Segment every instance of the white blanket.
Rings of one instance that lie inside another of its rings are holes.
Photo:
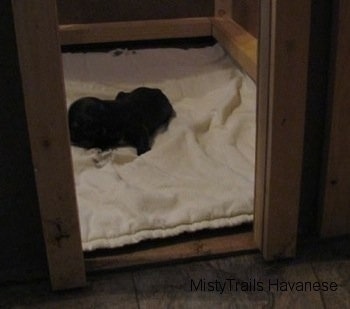
[[[235,66],[219,45],[211,47],[184,50],[171,48],[136,50],[120,50],[108,53],[64,54],[63,58],[68,103],[84,96],[96,96],[102,98],[114,98],[118,91],[129,91],[142,85],[162,89],[172,103],[177,115],[171,122],[167,130],[157,135],[150,151],[138,157],[134,148],[127,147],[101,153],[98,149],[87,150],[72,147],[72,152],[83,249],[87,251],[99,248],[111,248],[139,242],[143,240],[177,235],[186,231],[232,226],[252,221],[253,215],[256,89],[255,84]]]

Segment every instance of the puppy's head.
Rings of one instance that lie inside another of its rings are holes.
[[[99,99],[90,97],[86,98],[83,98],[76,101],[70,106],[68,116],[70,135],[72,144],[84,148],[103,148],[107,138],[108,138],[107,130],[105,126],[105,106],[101,103]]]

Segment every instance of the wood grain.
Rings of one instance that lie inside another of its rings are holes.
[[[259,82],[261,86],[268,86],[267,93],[262,90],[258,92],[258,105],[267,110],[267,117],[264,121],[258,116],[259,123],[266,123],[266,154],[257,159],[261,173],[259,177],[265,174],[265,181],[259,178],[259,184],[265,183],[263,203],[263,218],[259,217],[262,221],[263,231],[261,246],[264,257],[268,260],[294,256],[296,248],[302,168],[305,114],[307,91],[308,55],[311,1],[298,0],[294,1],[262,1],[262,12],[270,11],[270,22],[264,25],[270,29],[261,29],[265,35],[270,32],[269,47],[269,52],[262,53],[267,59],[259,58],[262,72],[259,76]],[[266,158],[266,163],[264,168],[264,158]],[[261,127],[265,130],[265,124]]]
[[[213,36],[220,44],[239,65],[243,68],[254,81],[256,81],[257,73],[257,39],[255,38],[233,20],[221,18],[213,18],[212,20],[213,28],[212,32]]]
[[[178,243],[142,250],[138,250],[134,252],[111,256],[87,258],[85,260],[87,271],[91,271],[111,269],[140,265],[155,264],[178,260],[182,260],[195,257],[201,257],[213,255],[218,255],[236,252],[238,251],[255,250],[256,246],[253,240],[253,232],[246,232],[230,235],[220,236],[197,240],[190,240]]]
[[[69,144],[65,97],[62,66],[57,30],[57,18],[54,0],[23,1],[19,0],[12,1],[20,68],[27,119],[40,211],[51,281],[53,289],[71,288],[85,285],[85,273],[81,243],[70,149]]]
[[[60,25],[59,30],[61,45],[96,43],[141,40],[150,40],[176,38],[205,37],[211,35],[211,23],[209,18],[203,17],[197,18],[170,19],[158,20],[131,21],[127,22],[117,22],[82,24]]]
[[[270,4],[270,0],[261,0],[260,32],[258,50],[258,61],[257,96],[257,122],[256,141],[255,178],[254,211],[254,238],[259,248],[262,249],[263,245],[264,217],[266,186],[267,148],[268,130],[269,92],[270,52],[270,39],[271,9]]]

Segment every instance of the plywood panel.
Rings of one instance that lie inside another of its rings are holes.
[[[335,2],[334,30],[333,55],[333,63],[331,69],[330,102],[331,108],[328,126],[329,132],[329,140],[327,152],[327,157],[325,181],[324,185],[323,212],[321,220],[321,235],[325,237],[341,235],[350,233],[350,196],[349,192],[350,184],[350,107],[349,103],[350,93],[350,39],[350,2],[345,0],[340,0]]]
[[[85,284],[85,273],[76,203],[72,165],[69,145],[67,120],[62,67],[58,37],[58,33],[56,9],[54,0],[44,0],[30,1],[12,0],[21,77],[33,162],[42,223],[52,286],[55,289],[77,287]]]

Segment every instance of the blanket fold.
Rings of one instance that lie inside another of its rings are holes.
[[[121,50],[116,57],[114,52],[108,53],[63,54],[67,100],[68,104],[83,96],[94,96],[106,99],[113,98],[120,91],[129,91],[140,86],[159,88],[167,95],[176,112],[176,116],[170,123],[167,129],[156,136],[151,151],[138,157],[134,148],[126,147],[102,152],[97,149],[86,150],[72,146],[72,152],[83,249],[87,251],[99,248],[114,248],[148,239],[173,236],[187,231],[232,226],[253,221],[254,180],[256,87],[253,81],[238,69],[218,44],[210,47],[186,50],[170,48],[129,51]]]

